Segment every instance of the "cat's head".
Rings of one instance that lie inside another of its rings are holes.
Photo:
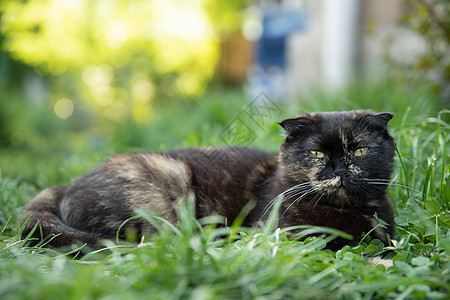
[[[370,111],[348,111],[340,112],[306,113],[294,118],[287,119],[279,123],[285,131],[286,137],[280,148],[280,163],[285,181],[292,186],[298,185],[298,193],[303,192],[305,199],[335,206],[360,205],[375,198],[386,190],[386,184],[393,169],[393,160],[395,152],[394,140],[388,132],[387,122],[394,116],[389,113],[377,113]]]

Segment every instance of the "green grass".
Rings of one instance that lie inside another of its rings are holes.
[[[407,299],[411,298],[446,299],[450,292],[449,176],[450,170],[447,153],[449,112],[442,109],[436,99],[419,85],[411,86],[387,81],[369,86],[353,86],[332,95],[320,92],[278,105],[280,109],[260,118],[254,117],[255,110],[248,107],[249,102],[240,91],[214,91],[195,101],[175,101],[171,103],[155,103],[155,118],[151,124],[143,125],[131,122],[124,124],[82,129],[62,126],[62,121],[56,119],[49,108],[30,109],[18,101],[8,105],[27,116],[25,121],[12,112],[8,116],[26,138],[21,145],[0,148],[0,299],[133,299],[137,298],[166,299],[251,299],[256,298],[273,299],[306,298],[367,299],[380,298]],[[230,228],[216,228],[213,220],[194,220],[191,205],[180,208],[178,225],[173,228],[150,216],[143,216],[159,225],[159,232],[143,241],[139,246],[123,243],[106,245],[102,251],[88,252],[74,260],[74,249],[55,250],[37,247],[26,247],[18,235],[17,217],[23,207],[39,190],[48,186],[66,184],[105,159],[111,153],[135,150],[157,150],[204,145],[226,145],[232,140],[224,132],[238,117],[242,140],[254,146],[275,152],[282,138],[276,122],[304,111],[356,109],[371,108],[378,111],[392,111],[396,116],[390,124],[398,149],[397,163],[393,178],[395,182],[389,190],[396,212],[397,232],[390,247],[385,250],[379,241],[366,238],[353,247],[347,246],[337,252],[323,250],[325,243],[323,236],[302,241],[288,241],[281,231],[270,225],[259,231],[234,226]],[[372,266],[363,254],[377,255],[387,250],[394,263],[394,267]],[[39,125],[44,119],[47,126]],[[253,111],[250,117],[245,111]]]

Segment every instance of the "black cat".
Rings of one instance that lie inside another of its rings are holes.
[[[229,224],[237,217],[246,204],[252,201],[255,205],[244,221],[243,226],[254,226],[267,218],[275,200],[280,196],[284,198],[279,213],[279,227],[284,228],[297,225],[314,225],[335,228],[357,237],[369,232],[377,225],[375,213],[388,224],[387,228],[377,227],[370,235],[387,243],[387,234],[393,235],[393,209],[386,194],[387,184],[393,169],[394,141],[388,132],[387,122],[394,116],[389,113],[376,113],[369,111],[350,111],[306,114],[280,122],[286,133],[285,141],[281,144],[279,155],[252,148],[234,147],[193,148],[163,152],[118,154],[69,185],[45,189],[28,204],[21,217],[22,224],[29,219],[21,236],[26,236],[38,221],[42,229],[35,232],[35,237],[57,235],[50,243],[54,246],[68,245],[78,240],[93,247],[99,247],[99,240],[113,238],[122,223],[134,215],[136,209],[149,210],[174,223],[177,217],[175,209],[178,202],[194,198],[197,218],[213,215],[224,216]],[[120,235],[130,228],[140,234],[153,231],[151,225],[142,219],[134,219],[127,222]],[[335,239],[328,247],[337,250],[348,242],[342,239]]]

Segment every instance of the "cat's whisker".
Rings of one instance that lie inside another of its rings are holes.
[[[283,195],[284,196],[287,198],[292,198],[297,196],[303,193],[309,189],[311,187],[308,187],[294,191],[291,192],[287,194]]]
[[[292,197],[304,192],[305,191],[301,190],[309,185],[309,183],[302,183],[292,187],[281,193],[272,199],[266,206],[262,214],[261,215],[260,220],[263,220],[265,216],[272,208],[277,200],[280,196],[287,197]]]
[[[317,190],[313,187],[312,187],[304,193],[299,197],[294,200],[284,211],[280,218],[282,219],[287,211],[294,205],[298,204],[299,202],[307,196],[311,194],[313,192]]]
[[[423,195],[423,192],[421,191],[407,186],[391,180],[384,179],[368,178],[370,179],[363,179],[370,185],[382,185],[399,187],[404,189],[418,193],[422,195]]]
[[[267,213],[271,210],[274,205],[276,201],[281,195],[282,194],[280,194],[275,197],[268,203],[263,211],[259,220],[263,220]],[[284,202],[284,199],[283,200]]]
[[[294,200],[292,204],[296,205],[297,204],[305,197],[309,195],[313,192],[317,191],[318,190],[314,187],[311,188],[305,192],[299,197],[298,197]]]
[[[308,189],[302,190],[295,193],[290,196],[290,198],[298,197],[293,201],[292,205],[293,204],[296,204],[306,196],[310,194],[311,194],[311,192],[317,191],[317,188],[315,187],[309,187]]]
[[[290,192],[291,193],[284,195],[287,197],[291,197],[289,198],[295,197],[302,194],[306,191],[310,189],[311,187],[312,186],[308,186],[308,187],[294,191]]]
[[[319,193],[321,194],[318,194],[314,197],[312,203],[313,201],[314,205],[312,209],[313,211],[314,209],[320,201],[325,194],[323,193]],[[317,198],[317,200],[314,199]]]
[[[301,183],[294,186],[288,189],[280,194],[278,195],[285,195],[290,192],[294,191],[298,189],[309,185],[311,183],[307,182],[304,182],[306,183]]]

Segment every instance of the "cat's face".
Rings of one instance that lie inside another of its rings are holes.
[[[336,206],[361,205],[385,191],[386,185],[380,182],[389,180],[393,167],[393,159],[395,151],[394,141],[388,132],[387,123],[394,116],[389,113],[376,113],[369,111],[350,111],[348,112],[338,112],[306,114],[280,122],[286,133],[286,138],[280,148],[280,159],[285,181],[292,186],[298,185],[298,193],[310,201]]]

